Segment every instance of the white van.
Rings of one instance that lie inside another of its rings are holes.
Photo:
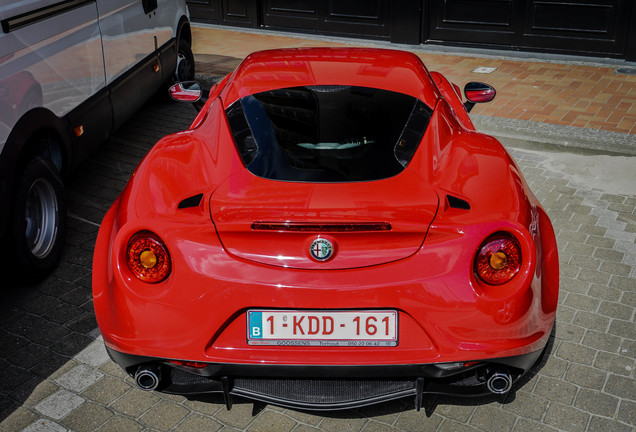
[[[35,281],[47,275],[57,264],[62,250],[65,226],[64,188],[62,178],[132,115],[152,95],[168,82],[193,79],[194,61],[191,49],[191,35],[188,11],[184,0],[19,0],[0,4],[0,260],[13,269],[18,269],[22,280]]]

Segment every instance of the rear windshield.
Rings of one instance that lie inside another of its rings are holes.
[[[418,146],[429,122],[433,110],[418,99],[404,94],[378,89],[353,86],[308,86],[273,90],[243,97],[228,108],[226,113],[236,146],[247,169],[256,176],[275,180],[317,182],[348,182],[384,179],[398,174],[407,166]]]

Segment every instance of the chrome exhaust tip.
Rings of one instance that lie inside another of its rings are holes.
[[[134,376],[135,383],[141,390],[150,391],[155,390],[159,386],[161,379],[161,369],[157,366],[141,366],[136,372]]]
[[[511,390],[513,382],[512,376],[508,372],[498,371],[491,374],[488,378],[486,383],[489,391],[494,394],[501,395],[508,393]]]

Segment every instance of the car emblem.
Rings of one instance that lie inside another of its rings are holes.
[[[323,238],[316,238],[311,244],[310,249],[310,253],[313,258],[318,261],[325,261],[331,258],[333,253],[333,247],[332,243],[328,240]]]

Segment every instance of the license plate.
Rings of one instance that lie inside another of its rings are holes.
[[[247,337],[249,345],[332,346],[396,346],[398,342],[398,311],[390,310],[344,311],[251,310],[247,314]]]

